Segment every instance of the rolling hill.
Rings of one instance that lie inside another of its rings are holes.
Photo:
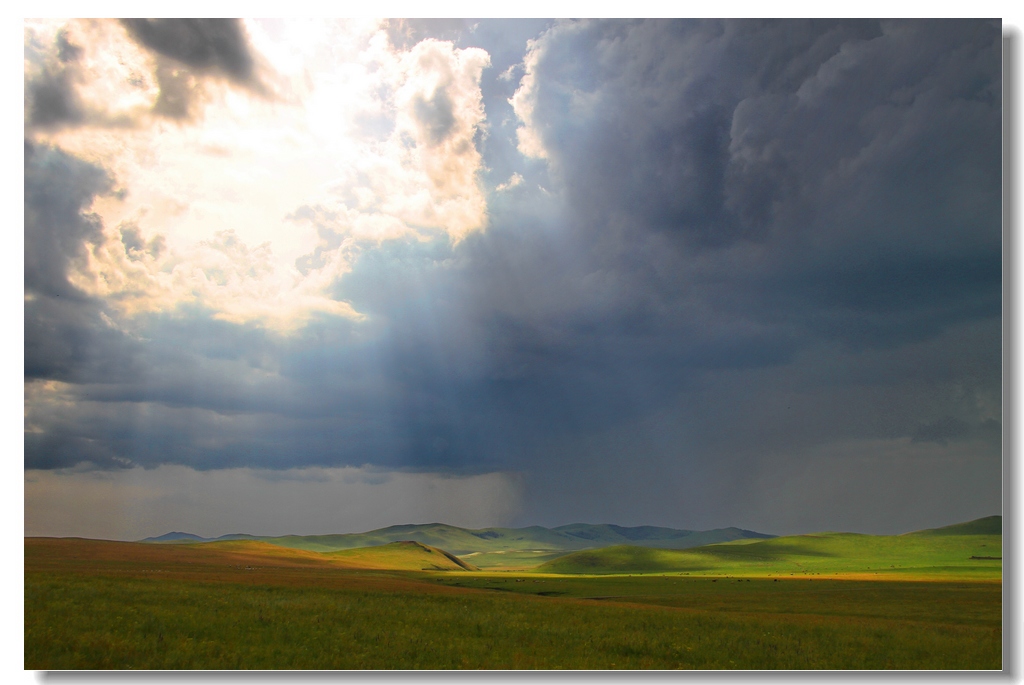
[[[209,541],[212,539],[203,538],[194,534],[175,531],[160,536],[147,538],[141,542],[157,542],[161,543],[182,542],[198,542]]]
[[[286,569],[417,571],[474,571],[475,567],[442,550],[413,542],[398,542],[375,547],[324,553],[285,547],[258,540],[222,540],[203,542],[171,540],[174,544],[151,544],[71,538],[25,538],[26,555],[32,558],[33,567],[39,570],[75,566],[118,571],[133,563],[145,564],[151,573],[191,573],[206,569],[220,574],[241,571],[279,572]]]
[[[267,542],[285,547],[321,552],[377,546],[403,541],[412,541],[445,550],[455,555],[484,554],[529,551],[533,554],[553,554],[585,549],[625,544],[659,548],[680,549],[740,539],[765,539],[773,536],[737,528],[727,528],[704,531],[694,531],[650,526],[624,527],[608,524],[596,525],[576,523],[551,529],[543,527],[466,529],[439,523],[397,525],[362,533],[302,536],[248,536],[236,534],[219,538],[201,538],[185,533],[173,533],[143,540],[148,543],[182,542],[185,535],[190,543],[242,538]]]
[[[963,575],[997,579],[1001,577],[1001,517],[996,516],[956,525],[894,536],[880,536],[833,532],[758,540],[741,540],[681,550],[656,549],[633,546],[614,546],[570,553],[540,565],[534,571],[541,573],[579,574],[658,573],[674,572],[693,575],[784,576],[835,575],[929,577]]]
[[[326,557],[343,562],[349,566],[389,570],[476,571],[476,567],[443,550],[413,541],[401,541],[378,546],[335,551],[321,554]]]
[[[321,551],[373,546],[405,540],[409,540],[444,549],[456,555],[532,550],[544,552],[563,552],[621,544],[680,549],[736,539],[771,537],[764,534],[733,528],[704,531],[694,531],[649,527],[628,528],[609,525],[573,524],[552,529],[543,527],[466,529],[439,523],[398,525],[363,533],[316,536],[287,536],[261,539],[284,546]]]
[[[933,529],[927,529],[903,534],[909,536],[935,536],[958,535],[1002,535],[1002,516],[996,515]]]

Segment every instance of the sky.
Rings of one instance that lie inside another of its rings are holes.
[[[136,539],[177,529],[203,535],[352,533],[394,524],[438,521],[468,527],[607,523],[701,529],[731,526],[778,534],[833,530],[892,534],[1000,513],[1002,493],[1002,31],[999,21],[739,20],[28,20],[24,22],[24,534]]]

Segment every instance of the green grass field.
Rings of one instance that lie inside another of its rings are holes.
[[[566,554],[566,550],[560,550],[538,549],[540,550],[516,550],[485,552],[476,552],[462,555],[460,558],[482,570],[502,571],[507,570],[522,570],[534,568],[546,562],[553,560]]]
[[[707,593],[690,593],[699,583],[671,594],[681,606],[524,595],[465,588],[422,588],[357,578],[331,587],[292,585],[265,578],[247,585],[170,579],[98,577],[40,574],[26,580],[26,669],[478,669],[541,668],[566,669],[949,669],[1000,668],[999,586],[893,585],[877,596],[861,597],[855,587],[827,588],[828,581],[777,583],[770,588],[785,597],[744,607],[758,588],[720,585],[709,608]],[[872,608],[893,602],[936,609],[908,616],[876,616]],[[954,603],[968,603],[970,618],[954,615]],[[822,598],[833,602],[834,612],[821,612]]]
[[[667,550],[620,546],[570,553],[538,566],[536,572],[568,574],[591,573],[684,573],[692,575],[778,576],[848,576],[864,578],[876,576],[916,578],[967,578],[992,580],[1001,578],[1001,535],[922,535],[876,536],[845,533],[823,533],[744,542],[725,543],[686,550]]]
[[[1000,669],[1002,656],[1002,590],[999,572],[962,573],[949,570],[954,536],[948,533],[897,536],[919,565],[874,576],[784,575],[755,574],[766,553],[740,554],[770,541],[710,546],[697,551],[718,565],[713,569],[652,574],[556,574],[534,571],[400,570],[451,558],[416,545],[392,545],[342,554],[324,554],[249,541],[167,545],[31,538],[25,540],[25,669]],[[814,536],[810,548],[771,547],[777,564],[817,558],[834,572],[844,551],[857,563],[888,559],[896,543],[859,536]],[[962,551],[1000,549],[970,531],[959,537]],[[928,558],[945,570],[930,576],[921,569]]]

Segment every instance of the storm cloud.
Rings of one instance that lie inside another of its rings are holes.
[[[142,44],[163,56],[171,58],[193,69],[216,71],[239,83],[247,84],[253,82],[255,69],[254,62],[241,22],[233,19],[172,19],[127,19],[121,20],[132,36]]]
[[[73,86],[75,78],[75,65],[82,51],[68,40],[66,33],[60,32],[56,39],[56,61],[49,64],[33,79],[27,85],[27,97],[29,110],[26,123],[32,126],[53,127],[61,125],[78,123],[85,117]]]
[[[71,156],[58,149],[25,141],[25,271],[25,382],[36,379],[84,382],[119,377],[131,362],[124,335],[103,321],[103,303],[80,290],[69,277],[87,260],[86,246],[101,241],[102,235],[100,219],[88,211],[96,197],[114,193],[111,176],[102,168]]]
[[[164,18],[160,19],[125,19],[121,22],[136,41],[159,56],[154,72],[161,92],[154,106],[154,113],[177,119],[192,117],[195,107],[194,101],[203,93],[196,76],[219,76],[259,94],[267,93],[266,85],[260,77],[258,66],[244,29],[239,19],[196,19]]]
[[[47,137],[44,117],[26,145],[26,469],[254,469],[367,468],[393,473],[474,478],[515,473],[515,504],[501,507],[502,522],[554,525],[580,520],[701,528],[732,525],[778,533],[840,528],[892,533],[995,513],[1001,494],[1001,35],[998,21],[565,21],[538,23],[466,22],[388,22],[362,34],[368,47],[343,65],[352,84],[382,73],[355,121],[383,120],[377,128],[352,124],[373,154],[345,166],[365,149],[347,142],[305,200],[273,207],[281,241],[303,232],[302,242],[275,266],[275,242],[244,241],[243,226],[210,200],[162,199],[140,182],[148,204],[132,213],[134,186],[116,171]],[[123,24],[140,46],[190,73],[218,76],[261,98],[255,23],[132,19]],[[202,293],[237,282],[263,288],[273,301],[282,282],[309,313],[285,328]],[[213,215],[226,218],[189,253],[173,232]],[[161,307],[127,308],[118,280],[143,283]],[[248,184],[284,185],[288,179],[246,163],[234,172]],[[223,136],[239,160],[253,159],[253,140]],[[165,115],[175,116],[173,86],[157,72]],[[308,140],[314,125],[304,121],[285,141]],[[85,277],[115,285],[84,290]],[[273,24],[258,43],[287,31]],[[338,118],[343,100],[327,99]]]

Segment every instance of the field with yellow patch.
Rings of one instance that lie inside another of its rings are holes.
[[[537,573],[403,570],[394,566],[437,561],[436,555],[415,547],[374,548],[349,555],[325,554],[248,541],[170,545],[32,538],[25,540],[25,669],[939,669],[1000,669],[1002,652],[1001,583],[997,580],[950,580],[944,581],[694,577],[675,575],[565,575]]]

